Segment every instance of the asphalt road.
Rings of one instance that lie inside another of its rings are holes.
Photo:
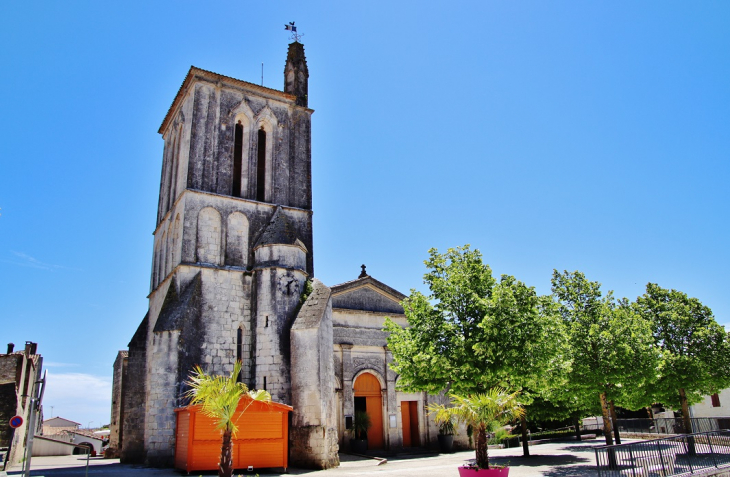
[[[458,477],[457,467],[466,461],[474,458],[474,451],[450,454],[413,456],[404,454],[389,457],[386,463],[373,459],[341,454],[341,464],[338,468],[321,471],[290,468],[286,474],[279,469],[263,469],[252,472],[241,472],[241,476],[256,475],[267,476],[310,475],[314,477],[367,476],[440,477]],[[489,454],[491,462],[510,465],[510,477],[544,476],[553,477],[579,477],[596,475],[593,447],[602,445],[603,441],[592,441],[552,443],[530,446],[531,458],[523,458],[521,448],[503,449],[490,449]],[[118,459],[91,458],[88,476],[121,477],[129,476],[134,477],[179,477],[186,474],[170,469],[158,469],[120,464]],[[80,456],[61,456],[57,457],[33,457],[32,462],[31,476],[64,477],[80,477],[86,475],[86,460]],[[10,476],[22,475],[20,466],[16,466],[6,473]],[[217,475],[217,472],[209,472],[202,475]],[[201,475],[197,472],[190,475]]]

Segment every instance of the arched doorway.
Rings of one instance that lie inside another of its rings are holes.
[[[372,425],[367,434],[369,449],[383,449],[383,443],[382,404],[381,386],[379,381],[372,373],[364,373],[356,378],[354,385],[355,411],[365,411],[370,417]]]

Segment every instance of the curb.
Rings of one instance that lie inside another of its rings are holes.
[[[345,453],[349,455],[370,459],[379,461],[378,462],[378,466],[385,464],[388,462],[387,458],[384,458],[372,456],[361,454],[349,452]],[[1,473],[0,477],[2,477]]]

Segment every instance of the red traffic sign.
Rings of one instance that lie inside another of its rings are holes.
[[[11,428],[19,428],[23,423],[24,422],[22,417],[17,415],[13,417],[12,417],[9,422]]]

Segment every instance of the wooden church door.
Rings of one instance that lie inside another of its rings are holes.
[[[383,436],[382,409],[382,396],[380,383],[376,377],[369,373],[364,373],[356,379],[354,386],[354,398],[365,398],[365,410],[369,416],[372,424],[367,434],[369,449],[382,449],[384,442]]]

